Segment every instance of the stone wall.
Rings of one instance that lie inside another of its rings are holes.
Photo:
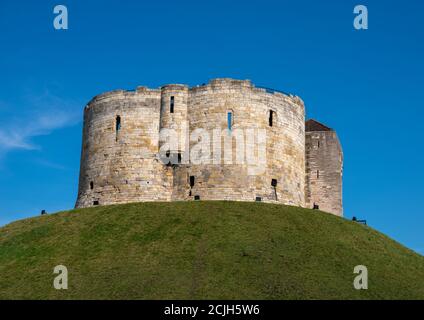
[[[222,150],[224,146],[224,139],[233,140],[231,158],[213,152],[214,146],[211,141],[211,163],[216,159],[221,159],[220,164],[208,164],[190,165],[187,176],[195,176],[195,184],[192,190],[192,197],[196,195],[205,200],[231,200],[254,201],[258,197],[267,202],[274,202],[304,206],[304,109],[303,102],[298,98],[292,97],[276,92],[270,93],[263,89],[256,88],[250,81],[244,81],[228,79],[214,79],[208,85],[192,88],[190,92],[188,118],[191,132],[199,128],[206,128],[212,137],[212,132],[218,128],[222,133]],[[258,147],[257,135],[260,128],[266,132],[266,162],[263,168],[256,168],[254,164],[244,163],[237,160],[237,155],[241,153],[236,147],[236,140],[239,133],[244,133],[245,139],[245,151],[249,143],[255,151],[255,157],[261,151]],[[231,132],[228,132],[227,113],[232,112],[233,123]],[[269,110],[275,111],[273,126],[269,126]],[[254,131],[255,140],[246,139],[246,133],[249,129]],[[272,179],[277,179],[277,185],[275,189],[271,184]],[[190,141],[190,150],[194,147],[197,141]],[[254,173],[259,169],[259,174]],[[214,140],[214,144],[220,143]]]
[[[306,125],[306,186],[305,190],[306,202],[306,207],[311,208],[318,206],[320,210],[332,213],[343,217],[342,192],[343,154],[339,140],[335,131],[313,120],[309,120]]]

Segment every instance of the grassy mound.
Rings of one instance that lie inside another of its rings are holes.
[[[0,299],[241,299],[424,299],[424,258],[372,229],[325,213],[294,207],[256,203],[224,202],[179,202],[175,203],[140,203],[80,209],[15,222],[0,229]],[[66,265],[69,273],[69,290],[53,289],[53,270],[56,265]],[[366,265],[369,273],[369,289],[358,291],[353,288],[355,265]]]

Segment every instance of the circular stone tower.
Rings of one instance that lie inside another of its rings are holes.
[[[304,105],[300,98],[280,92],[256,87],[249,81],[226,79],[215,79],[204,85],[190,88],[184,85],[166,85],[159,89],[138,88],[134,91],[117,90],[96,96],[84,109],[84,123],[78,198],[75,207],[146,201],[209,200],[260,201],[305,206],[305,115]],[[177,142],[170,145],[162,137],[162,133],[167,130],[176,131]],[[164,149],[170,155],[177,155],[172,164],[164,162],[163,153]],[[203,147],[199,149],[199,141]]]
[[[140,86],[136,91],[130,92],[121,90],[109,92],[95,97],[84,109],[83,137],[78,196],[76,207],[85,207],[95,205],[100,205],[141,201],[169,201],[172,191],[172,181],[167,173],[166,169],[157,158],[158,149],[161,90],[151,90]]]
[[[255,87],[251,82],[231,79],[215,79],[206,85],[192,88],[190,92],[188,115],[191,133],[201,130],[208,132],[211,146],[210,158],[196,165],[191,159],[187,174],[192,180],[192,186],[188,194],[201,200],[264,201],[304,206],[305,151],[304,106],[300,99],[283,93]],[[197,139],[190,139],[191,157],[197,143]],[[221,131],[221,139],[217,139],[213,132]],[[181,194],[179,198],[188,199]]]

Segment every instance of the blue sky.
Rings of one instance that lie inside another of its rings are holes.
[[[336,129],[344,149],[344,201],[346,218],[354,216],[367,219],[370,225],[424,255],[424,171],[421,166],[424,162],[422,119],[424,115],[423,101],[424,75],[424,1],[352,1],[348,0],[296,1],[183,1],[15,1],[1,0],[0,5],[0,129],[0,225],[22,218],[38,215],[42,208],[50,212],[73,208],[77,194],[83,107],[96,94],[117,88],[132,89],[139,85],[155,87],[168,83],[200,84],[218,76],[252,80],[256,84],[297,94],[305,101],[308,118],[315,118]],[[367,5],[369,12],[369,29],[360,31],[353,29],[353,7],[359,4]],[[69,30],[53,29],[53,7],[58,4],[66,5],[69,11]]]

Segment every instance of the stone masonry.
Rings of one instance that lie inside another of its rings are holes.
[[[305,109],[303,101],[298,97],[273,90],[257,87],[247,80],[212,79],[208,84],[194,87],[173,84],[154,89],[139,87],[134,91],[117,90],[98,95],[91,100],[84,109],[84,122],[78,197],[75,207],[149,201],[229,200],[238,201],[260,201],[306,207],[317,206],[321,209],[342,216],[342,152],[335,132],[321,124],[313,122],[329,130],[305,130]],[[264,157],[267,161],[251,163],[242,159],[252,149],[254,158]],[[193,153],[200,141],[208,148],[199,151],[201,161],[194,161]],[[161,135],[168,131],[176,132],[175,138],[177,143],[171,143]],[[209,133],[210,141],[203,136],[194,136],[198,131]],[[248,132],[254,133],[252,138],[239,134]],[[259,132],[265,133],[265,139],[261,140]],[[314,150],[319,140],[320,148]],[[169,159],[178,160],[168,164]]]
[[[342,195],[342,185],[343,155],[341,146],[335,131],[316,121],[311,119],[306,122],[306,181],[305,198],[307,207],[317,207],[321,210],[333,213],[340,216],[343,216]]]

